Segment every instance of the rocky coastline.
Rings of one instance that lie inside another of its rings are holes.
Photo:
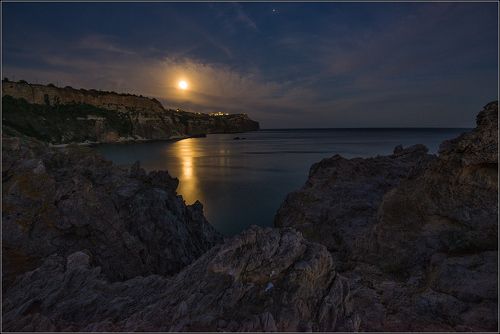
[[[119,168],[83,147],[72,145],[56,150],[40,140],[4,131],[2,168],[3,221],[3,331],[496,331],[498,326],[498,224],[498,102],[491,102],[478,114],[476,129],[441,145],[439,155],[430,155],[424,146],[396,147],[392,155],[365,159],[328,158],[312,166],[306,185],[288,196],[278,210],[273,228],[252,227],[236,236],[224,240],[205,219],[201,202],[187,207],[176,191],[178,181],[165,171],[146,173],[137,163],[130,169]]]
[[[335,259],[340,273],[351,282],[353,307],[362,319],[359,329],[363,331],[496,331],[498,323],[498,101],[486,105],[477,117],[477,127],[472,131],[441,144],[438,156],[427,154],[427,149],[422,144],[407,148],[396,147],[392,156],[364,159],[344,159],[338,155],[324,160],[312,166],[308,180],[302,189],[288,195],[275,217],[275,226],[298,229],[308,240],[325,245]]]
[[[14,279],[18,269],[35,267],[48,256],[56,253],[65,256],[77,250],[85,250],[110,281],[121,280],[141,275],[154,274],[170,275],[177,272],[223,239],[203,217],[203,206],[199,202],[186,206],[182,198],[176,192],[178,180],[164,171],[146,173],[137,162],[130,170],[120,169],[87,148],[73,145],[60,149],[49,148],[47,144],[25,137],[4,137],[2,141],[2,184],[3,278],[9,282]]]
[[[2,81],[3,130],[13,135],[20,134],[29,136],[54,145],[62,145],[76,143],[87,145],[106,143],[137,142],[178,139],[203,136],[212,133],[233,133],[259,130],[259,123],[251,119],[245,114],[213,114],[193,113],[180,110],[165,109],[158,100],[141,96],[94,90],[76,89],[69,87],[62,88],[51,85],[42,85],[20,82]]]

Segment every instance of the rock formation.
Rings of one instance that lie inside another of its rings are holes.
[[[397,146],[392,156],[367,159],[344,159],[338,156],[326,159],[312,167],[308,181],[302,189],[289,195],[277,213],[275,225],[298,228],[308,239],[324,244],[332,254],[339,270],[351,283],[354,307],[360,319],[360,329],[370,331],[454,331],[496,331],[498,324],[497,290],[498,214],[498,102],[491,102],[478,115],[476,129],[442,144],[437,157],[427,155],[425,147],[417,146],[406,149]]]
[[[137,164],[129,170],[120,169],[83,148],[70,146],[61,150],[50,149],[35,139],[5,137],[4,143],[3,179],[3,331],[236,331],[355,330],[359,321],[352,312],[348,281],[336,274],[332,258],[324,246],[306,241],[299,233],[289,229],[265,229],[254,227],[222,244],[219,235],[206,223],[199,203],[186,207],[175,193],[177,181],[164,172],[145,173]],[[193,262],[202,252],[207,252]]]
[[[91,257],[82,251],[73,253],[66,257],[54,255],[46,258],[41,266],[20,276],[15,285],[4,293],[3,308],[4,330],[13,331],[295,331],[356,330],[358,319],[352,315],[348,282],[337,274],[330,255],[323,246],[305,241],[300,234],[292,230],[253,227],[243,233],[212,249],[199,259],[171,279],[156,275],[135,278],[122,282],[108,283],[101,273],[101,268],[92,266]]]
[[[54,144],[81,143],[87,142],[96,143],[174,139],[211,133],[228,133],[259,130],[259,123],[252,120],[245,114],[214,116],[206,114],[164,109],[158,100],[140,96],[93,90],[75,89],[70,87],[62,88],[18,82],[2,81],[2,92],[3,123],[7,131],[15,131]]]
[[[183,198],[175,193],[179,180],[172,178],[165,170],[147,173],[136,164],[129,170],[120,169],[92,152],[88,148],[70,147],[63,149],[50,149],[44,144],[29,138],[3,137],[3,148],[2,198],[3,268],[4,288],[10,284],[19,272],[35,267],[52,254],[66,256],[76,251],[85,250],[94,264],[100,266],[103,273],[109,280],[122,280],[140,275],[155,274],[169,275],[177,272],[223,239],[204,218],[201,203],[185,206]]]
[[[397,147],[391,156],[348,160],[336,155],[312,166],[309,179],[302,189],[289,195],[277,213],[276,228],[252,227],[225,242],[204,219],[200,202],[187,207],[175,191],[178,181],[164,172],[147,173],[136,164],[129,170],[120,169],[84,148],[72,145],[58,151],[36,140],[21,136],[3,138],[3,254],[3,331],[493,331],[497,330],[498,218],[497,196],[498,104],[489,103],[479,115],[476,129],[442,145],[439,156],[429,155],[425,146]]]
[[[427,148],[422,145],[417,145],[404,149],[398,146],[392,155],[364,159],[360,158],[346,159],[338,155],[325,159],[311,167],[308,180],[302,189],[289,194],[278,211],[275,220],[276,225],[280,227],[293,227],[298,229],[309,239],[323,244],[338,256],[346,257],[350,254],[361,236],[370,230],[376,222],[378,209],[385,193],[398,185],[401,180],[416,172],[415,166],[424,165],[433,160],[433,156],[427,154]]]

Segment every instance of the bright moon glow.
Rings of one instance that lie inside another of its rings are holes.
[[[188,83],[186,81],[182,80],[178,82],[178,87],[183,90],[186,90],[188,87]]]

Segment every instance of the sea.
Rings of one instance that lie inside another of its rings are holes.
[[[347,158],[360,157],[368,157],[391,154],[395,146],[402,145],[425,144],[431,153],[437,153],[441,142],[455,137],[470,129],[442,128],[365,129],[273,129],[234,134],[210,134],[202,138],[192,138],[175,141],[164,141],[122,144],[108,144],[96,146],[96,150],[119,166],[128,167],[136,161],[140,161],[142,167],[148,171],[155,170],[168,170],[170,175],[179,179],[179,186],[177,190],[187,204],[191,204],[198,200],[203,204],[205,216],[216,229],[227,236],[237,234],[251,225],[272,226],[275,214],[288,193],[297,190],[305,183],[311,165],[323,159],[339,154]]]

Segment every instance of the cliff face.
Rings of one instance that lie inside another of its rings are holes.
[[[370,331],[496,331],[498,324],[497,292],[498,212],[498,102],[487,104],[478,116],[476,129],[441,145],[439,156],[428,156],[424,147],[417,146],[406,149],[397,146],[392,156],[367,159],[344,159],[339,156],[326,159],[312,167],[308,181],[302,189],[289,195],[277,213],[275,225],[293,227],[303,232],[308,239],[326,245],[334,258],[339,271],[350,281],[354,308],[360,317],[360,329]]]
[[[160,140],[213,133],[240,132],[258,130],[259,124],[242,114],[215,116],[170,110],[164,109],[160,102],[154,99],[127,94],[69,88],[59,88],[54,86],[34,85],[26,83],[3,81],[2,91],[3,123],[9,129],[55,144],[94,142],[104,143],[125,141]]]
[[[2,81],[2,95],[8,95],[17,98],[25,99],[28,103],[41,105],[48,104],[52,105],[61,104],[86,104],[102,108],[107,110],[126,111],[130,110],[141,111],[150,111],[161,112],[165,111],[163,107],[159,101],[145,97],[127,94],[120,94],[112,92],[104,92],[95,90],[75,89],[70,87],[64,88],[43,85]]]
[[[183,131],[192,135],[216,133],[233,133],[259,130],[259,123],[250,119],[246,114],[237,114],[217,116],[212,116],[207,114],[197,113],[192,113],[181,111],[176,111],[173,116],[174,120],[174,124],[180,128],[180,131]]]
[[[3,116],[3,124],[7,132],[11,130],[53,144],[81,143],[85,142],[108,143],[123,141],[144,140],[158,140],[186,136],[181,127],[175,125],[170,114],[165,111],[112,111],[87,104],[62,104],[50,105],[30,104],[22,99],[16,99],[6,95],[2,98]]]

